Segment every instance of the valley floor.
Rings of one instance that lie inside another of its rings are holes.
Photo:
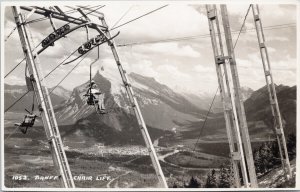
[[[87,188],[137,188],[158,187],[158,182],[145,147],[141,146],[108,146],[98,145],[93,147],[76,149],[66,145],[66,153],[75,182],[76,187]],[[57,179],[46,179],[45,176],[54,176],[58,175],[54,168],[48,145],[45,141],[38,139],[33,139],[26,137],[22,138],[19,132],[8,137],[13,128],[5,135],[5,186],[9,188],[32,187],[44,188],[55,187],[60,187],[60,181]],[[205,150],[199,151],[193,151],[182,146],[168,147],[164,147],[158,146],[160,142],[155,142],[158,155],[163,171],[167,179],[168,184],[171,188],[176,181],[182,184],[188,182],[191,176],[197,176],[200,180],[205,181],[207,173],[213,168],[218,171],[219,165],[229,160],[221,154],[217,155],[209,154]],[[293,181],[285,181],[282,177],[282,170],[278,168],[259,179],[259,186],[263,188],[274,187],[293,187]],[[211,144],[215,147],[223,144]],[[295,160],[292,166],[295,170]],[[32,133],[38,130],[32,129]],[[25,180],[23,176],[28,176]]]

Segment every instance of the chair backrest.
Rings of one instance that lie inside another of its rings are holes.
[[[32,125],[34,124],[35,118],[37,116],[33,115],[25,115],[24,122],[24,123]]]

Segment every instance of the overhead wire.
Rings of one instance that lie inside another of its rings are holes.
[[[137,45],[150,44],[158,43],[171,42],[180,41],[197,39],[202,38],[209,38],[210,36],[210,34],[203,34],[201,35],[187,36],[171,38],[162,39],[150,41],[135,42],[131,43],[118,44],[117,46],[120,47],[133,46]],[[268,26],[262,28],[265,30],[270,30],[287,28],[292,27],[296,27],[295,23],[289,23],[285,24],[283,24]],[[237,34],[250,32],[255,31],[255,28],[251,28],[240,32],[240,30],[232,31],[230,32],[233,34]],[[225,33],[220,33],[223,34]]]
[[[4,78],[5,78],[15,70],[20,64],[26,60],[25,56],[19,63],[6,74]],[[36,45],[32,52],[36,50],[36,48],[40,46],[41,45],[41,41],[37,46]]]
[[[67,76],[65,76],[62,81],[60,81],[58,85],[57,85],[51,90],[50,95],[54,90],[54,89],[58,87],[66,77],[77,67],[88,54],[86,54],[76,65],[71,71],[71,72],[68,73]],[[58,65],[45,76],[42,80],[46,77],[47,77],[55,70],[61,65],[62,65],[64,61],[73,55],[77,50],[77,49],[72,53],[62,62]],[[30,92],[28,91],[25,93],[17,100],[4,111],[6,112],[11,108],[25,96]],[[5,77],[6,77],[20,65],[25,59],[24,57],[23,60],[14,67],[13,70],[10,71]],[[41,43],[41,42],[34,48],[36,49]],[[93,11],[89,12],[90,13]]]
[[[110,31],[114,30],[130,23],[139,19],[155,12],[168,6],[169,5],[165,5],[163,6],[162,6],[158,8],[144,14],[140,16],[126,22],[115,27],[110,29]]]
[[[117,21],[113,24],[111,28],[113,28],[125,17],[134,6],[133,6],[129,7],[129,8]]]
[[[88,56],[90,52],[88,53],[74,66],[67,74],[68,75],[65,75],[62,79],[49,93],[50,94],[65,80],[72,72],[72,71],[76,69],[83,60]]]
[[[253,5],[250,4],[247,11],[243,21],[242,26],[238,34],[237,38],[235,42],[234,47],[234,49],[237,43],[243,28],[244,28],[245,23],[248,15],[251,7]]]
[[[71,9],[63,12],[66,14],[69,14],[74,13],[78,11],[76,8],[69,6],[65,6]],[[100,5],[95,6],[91,6],[89,5],[87,6],[80,6],[80,8],[87,8],[91,9],[99,6]]]
[[[25,58],[23,58],[19,63],[6,74],[4,78],[5,78],[11,73],[24,61],[25,61]]]
[[[50,94],[65,80],[68,75],[70,75],[70,74],[82,61],[89,53],[85,55],[75,66],[75,67],[72,68],[71,71],[69,71],[67,75],[48,93]],[[6,109],[5,108],[5,112],[6,112],[11,108],[25,96],[31,91],[28,91],[26,92],[17,100]],[[46,78],[46,76],[48,76],[54,71],[53,69],[51,73],[49,72],[42,80]]]
[[[10,37],[15,31],[17,28],[17,27],[16,25],[5,39],[5,42],[7,42],[7,41]]]
[[[21,61],[21,62],[16,65],[11,71],[6,74],[4,78],[5,78],[12,72],[24,61],[25,61],[25,56]],[[77,50],[78,49],[76,49],[68,58],[72,56]],[[32,50],[34,51],[41,43],[41,42]],[[85,14],[87,15],[91,13],[92,12],[88,12],[88,13]],[[60,66],[59,64],[55,69],[52,70],[54,70]],[[82,16],[80,17],[78,18],[80,18],[84,17]],[[27,24],[31,22],[26,22]],[[103,7],[102,5],[101,9]],[[47,18],[45,19],[50,19],[48,18]],[[46,75],[47,76],[50,74]]]
[[[18,102],[26,95],[30,92],[28,91],[26,92],[17,100],[6,109],[5,110],[4,112],[6,112],[10,109]]]
[[[77,49],[73,51],[69,56],[64,59],[54,68],[46,75],[45,76],[41,81],[46,78],[59,67],[64,64],[64,62],[77,52]]]
[[[9,134],[5,139],[6,140],[8,140],[15,132],[16,134],[16,132],[19,127],[18,126],[12,131],[13,132]]]

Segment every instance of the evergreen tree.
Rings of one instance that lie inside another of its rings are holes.
[[[263,166],[261,161],[260,148],[254,151],[254,161],[256,172],[257,174],[262,173],[262,166]]]
[[[222,164],[220,170],[219,183],[218,187],[221,188],[230,188],[231,186],[231,180],[230,169],[225,167],[224,164]]]
[[[177,184],[174,182],[173,187],[174,188],[178,188]]]
[[[276,142],[266,142],[268,143],[263,143],[259,148],[254,151],[254,160],[256,171],[259,174],[264,174],[266,173],[276,165],[280,164],[281,163],[280,160],[279,150],[278,146]]]
[[[274,141],[269,145],[271,145],[272,155],[273,153],[273,158],[272,162],[273,160],[273,165],[276,165],[281,164],[280,155],[278,143],[275,141]]]
[[[185,185],[185,188],[197,188],[201,187],[200,183],[196,180],[198,179],[196,179],[192,176],[188,185]]]
[[[208,173],[206,182],[205,187],[206,188],[216,188],[218,187],[217,182],[216,174],[214,169],[209,173]]]
[[[289,134],[287,140],[287,146],[289,157],[291,160],[295,158],[296,154],[296,135],[294,134]]]

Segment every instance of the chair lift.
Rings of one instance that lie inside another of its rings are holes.
[[[101,93],[94,81],[93,79],[92,81],[92,66],[99,58],[99,46],[98,49],[98,57],[95,61],[90,64],[90,79],[87,92],[83,95],[86,97],[87,97],[87,104],[90,105],[95,106],[96,112],[99,114],[105,114],[107,113],[104,105],[104,93]]]
[[[34,102],[32,105],[32,109],[30,113],[26,108],[25,110],[29,113],[25,115],[24,118],[23,122],[19,123],[15,123],[14,125],[18,127],[19,127],[20,131],[24,134],[26,134],[29,127],[33,127],[34,124],[36,119],[38,116],[34,114],[33,115],[34,106]],[[34,100],[34,96],[33,94],[33,98]]]
[[[24,118],[23,122],[19,123],[15,123],[14,125],[19,127],[20,131],[24,134],[26,134],[29,127],[33,127],[36,117],[38,117],[37,115],[33,114],[26,114]]]
[[[84,96],[88,97],[87,98],[87,104],[90,105],[95,106],[96,111],[100,114],[104,114],[106,113],[104,105],[104,93],[101,93],[99,89],[97,89],[97,86],[93,80],[91,80],[89,86],[88,84],[89,89],[88,89],[86,94]]]
[[[19,128],[23,134],[26,134],[29,127],[33,127],[34,124],[36,119],[38,116],[34,114],[33,115],[34,107],[34,92],[33,93],[33,98],[31,112],[29,112],[26,108],[25,110],[28,114],[25,115],[23,121],[20,123],[15,123],[14,125],[18,127],[20,127]],[[26,62],[25,73],[25,78],[28,91],[34,91],[33,85],[33,84],[31,83],[35,81],[33,76],[28,76],[26,72],[27,72],[27,64]],[[40,107],[39,111],[40,110],[42,112]]]

